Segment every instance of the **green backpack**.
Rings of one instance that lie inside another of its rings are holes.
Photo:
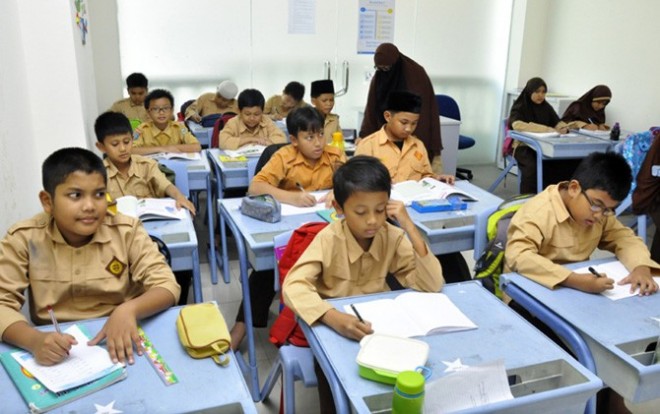
[[[499,278],[503,270],[504,264],[504,252],[507,241],[507,232],[511,219],[515,213],[526,201],[535,195],[533,194],[524,194],[515,196],[502,202],[494,213],[490,215],[487,222],[487,233],[488,243],[484,251],[475,264],[475,278],[481,280],[483,286],[501,299],[502,297],[502,292],[499,285]]]

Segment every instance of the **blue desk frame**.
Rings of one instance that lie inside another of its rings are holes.
[[[517,397],[512,400],[491,404],[468,412],[582,412],[589,397],[595,394],[603,384],[599,379],[507,307],[475,281],[447,285],[443,291],[470,319],[478,325],[478,329],[417,338],[429,343],[431,350],[427,364],[433,371],[430,381],[445,375],[443,361],[452,361],[459,357],[465,365],[476,365],[504,357],[506,370],[515,370],[548,362],[561,360],[571,367],[570,371],[578,374],[582,381],[549,390]],[[300,322],[313,352],[330,383],[338,412],[349,413],[352,409],[359,413],[371,412],[365,400],[392,392],[392,386],[363,379],[358,375],[355,358],[359,350],[359,343],[341,336],[323,324],[308,325]],[[329,300],[341,312],[346,304],[397,296],[401,291]]]
[[[600,377],[609,386],[625,398],[635,403],[660,398],[660,365],[649,365],[649,352],[645,352],[645,348],[657,342],[659,330],[659,324],[650,318],[660,317],[660,296],[634,297],[613,301],[601,295],[584,293],[573,289],[561,287],[551,290],[517,273],[503,274],[500,280],[504,292],[554,330],[558,335],[567,340],[581,362]],[[567,265],[568,269],[611,261],[612,258]]]
[[[233,413],[240,412],[256,414],[257,411],[234,356],[230,350],[228,367],[219,367],[211,358],[194,359],[189,356],[180,344],[174,323],[181,308],[175,307],[140,322],[147,335],[179,380],[177,384],[166,386],[158,376],[146,357],[136,356],[134,365],[128,365],[128,377],[124,380],[53,410],[48,413],[68,414],[73,412],[86,413],[96,412],[94,404],[107,405],[115,400],[114,408],[125,413],[145,412],[150,413],[194,412]],[[29,412],[28,407],[4,369],[0,368],[0,384],[3,384],[2,405],[7,412]],[[105,322],[106,318],[77,322],[86,326],[91,334],[96,334]],[[6,344],[0,343],[0,353],[12,349]],[[70,323],[61,323],[65,328]],[[41,329],[52,330],[52,326]]]
[[[213,131],[213,127],[204,127],[197,123],[189,120],[187,124],[191,132],[199,141],[201,146],[205,149],[209,147],[211,143],[212,135]]]

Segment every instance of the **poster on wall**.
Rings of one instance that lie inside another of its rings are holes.
[[[394,34],[395,0],[359,0],[358,35],[358,41],[357,50],[359,54],[373,54],[378,45],[387,42],[392,43]]]
[[[86,38],[88,31],[88,22],[86,9],[86,5],[84,0],[74,0],[76,11],[75,18],[76,24],[81,31],[82,41],[82,45],[86,45]]]
[[[289,0],[288,19],[288,34],[315,34],[316,0]]]

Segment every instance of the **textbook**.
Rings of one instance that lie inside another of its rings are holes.
[[[106,349],[99,346],[88,347],[86,344],[90,337],[78,325],[74,325],[65,331],[75,336],[78,340],[79,344],[73,347],[68,358],[64,361],[54,366],[48,367],[37,365],[32,355],[25,351],[16,349],[0,354],[0,362],[4,367],[27,404],[30,412],[35,413],[41,413],[63,405],[74,400],[90,394],[126,378],[126,368],[118,364],[112,364]],[[51,386],[67,387],[57,392],[50,389],[45,385],[46,381]],[[29,365],[34,364],[36,368],[26,368],[19,361]]]
[[[197,152],[188,153],[166,152],[151,154],[150,157],[156,159],[179,159],[188,161],[197,160],[201,160],[201,154]]]
[[[123,196],[116,200],[117,211],[123,214],[140,219],[143,221],[180,219],[185,219],[188,217],[185,208],[177,209],[175,200],[170,198],[148,198],[138,199],[133,196]]]
[[[343,307],[346,312],[355,315],[354,308],[363,320],[370,322],[375,333],[405,337],[422,336],[439,333],[444,333],[478,328],[470,319],[457,308],[445,294],[439,293],[413,292],[405,292],[393,299],[381,299],[365,302],[356,303]]]
[[[458,188],[452,185],[442,182],[430,177],[426,177],[419,181],[410,180],[401,182],[393,185],[391,193],[391,199],[403,201],[406,206],[410,206],[413,201],[437,199],[446,199],[451,196],[457,196],[462,201],[478,201],[477,198]]]
[[[224,153],[230,157],[237,158],[242,156],[247,157],[260,157],[266,147],[267,146],[254,144],[249,144],[239,148],[236,150],[223,150]]]

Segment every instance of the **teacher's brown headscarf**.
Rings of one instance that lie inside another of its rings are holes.
[[[413,60],[399,52],[398,48],[390,43],[383,43],[375,50],[374,63],[378,69],[371,82],[359,136],[365,137],[379,130],[385,122],[383,115],[388,94],[393,91],[406,91],[414,93],[420,96],[422,100],[420,118],[414,135],[423,141],[431,159],[441,153],[442,145],[440,130],[439,113],[432,84],[424,68]]]

